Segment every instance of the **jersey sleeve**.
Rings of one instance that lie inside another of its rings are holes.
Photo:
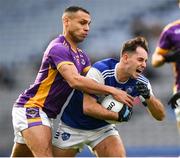
[[[147,86],[150,91],[150,94],[154,96],[152,89],[152,87],[149,81],[147,85]]]
[[[101,84],[105,84],[104,78],[103,77],[100,71],[97,69],[93,67],[91,67],[86,76],[92,79]],[[95,99],[100,103],[102,99],[102,98],[106,97],[104,95],[100,95],[90,94],[93,98],[97,98]]]
[[[103,77],[100,71],[97,69],[93,67],[91,67],[87,74],[87,78],[88,77],[94,80],[99,83],[104,84],[105,82]]]
[[[71,57],[67,47],[60,45],[56,45],[52,47],[49,53],[50,58],[52,59],[58,70],[63,64],[74,64],[72,60],[72,57]]]

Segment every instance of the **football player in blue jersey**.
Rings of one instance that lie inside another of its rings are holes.
[[[63,156],[61,157],[70,156],[68,157],[74,156],[83,148],[84,144],[89,145],[96,155],[100,157],[126,157],[126,152],[123,143],[119,134],[114,124],[110,124],[104,120],[113,120],[121,122],[127,122],[131,117],[133,105],[123,105],[128,108],[122,108],[120,112],[115,112],[109,111],[101,105],[101,99],[105,96],[96,95],[84,94],[80,91],[75,90],[72,94],[64,109],[61,116],[61,120],[53,141],[54,147],[53,151],[55,156]],[[164,107],[160,100],[154,96],[149,80],[144,76],[142,74],[147,64],[148,54],[147,41],[142,37],[136,37],[125,42],[122,48],[120,61],[111,58],[99,61],[94,64],[87,73],[87,77],[88,77],[99,83],[117,88],[122,90],[130,95],[135,99],[136,97],[141,99],[142,102],[155,119],[161,121],[165,116],[165,112]]]
[[[52,145],[51,120],[55,118],[69,99],[76,88],[77,89],[86,92],[96,94],[110,94],[118,100],[131,106],[133,98],[125,92],[112,87],[99,84],[84,76],[89,69],[91,64],[89,59],[85,52],[78,48],[78,44],[86,38],[89,32],[91,20],[90,12],[78,6],[71,6],[65,10],[62,17],[63,27],[63,34],[51,41],[44,53],[40,69],[34,82],[30,87],[21,94],[15,102],[12,112],[13,119],[14,135],[15,133],[14,145],[11,156],[16,157],[34,156],[37,157],[52,157]]]

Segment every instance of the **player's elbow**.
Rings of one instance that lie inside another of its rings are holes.
[[[155,118],[157,119],[155,120],[159,121],[163,121],[165,117],[164,116],[162,117],[159,116]]]
[[[164,57],[163,56],[156,53],[154,54],[153,54],[152,58],[151,63],[153,67],[159,67],[163,65],[164,63]]]
[[[160,65],[156,60],[152,60],[151,63],[153,67],[159,67]]]
[[[162,111],[158,113],[159,114],[155,116],[155,119],[158,121],[163,121],[165,117],[165,113],[166,112]]]
[[[151,62],[151,63],[153,67],[157,67],[157,65],[154,61],[153,59]]]

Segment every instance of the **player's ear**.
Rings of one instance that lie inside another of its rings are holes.
[[[126,62],[128,59],[128,54],[126,53],[125,52],[122,56],[123,60]]]
[[[67,26],[68,24],[68,17],[64,17],[63,20],[64,25]]]
[[[66,14],[65,13],[62,17],[63,24],[66,26],[68,25],[69,19],[68,15]]]

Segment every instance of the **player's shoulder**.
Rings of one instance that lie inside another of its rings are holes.
[[[171,22],[165,26],[163,30],[164,32],[171,29],[178,27],[180,28],[180,20],[176,20],[176,21]]]
[[[141,74],[140,76],[139,74],[139,78],[138,76],[137,81],[143,82],[143,83],[147,85],[149,83],[149,79],[145,77],[145,76]]]
[[[60,52],[64,53],[62,52],[67,53],[70,51],[69,45],[65,40],[64,42],[61,38],[57,37],[58,38],[53,39],[48,46],[47,50],[49,54],[50,52],[50,54],[53,53],[62,53]]]
[[[114,70],[115,68],[115,66],[119,61],[115,59],[111,58],[106,58],[108,59],[104,59],[97,62],[92,65],[92,67],[96,68],[97,69],[101,72],[103,72],[107,70]]]

